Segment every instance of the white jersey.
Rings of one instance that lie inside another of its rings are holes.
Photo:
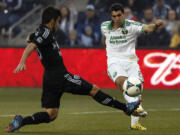
[[[136,55],[135,50],[136,39],[139,33],[141,33],[143,30],[144,25],[138,22],[132,21],[133,20],[128,20],[126,19],[123,24],[123,26],[115,30],[112,30],[112,21],[106,21],[101,24],[101,29],[102,33],[106,38],[106,42],[105,40],[106,46],[106,53],[108,60],[108,64],[109,64],[115,59],[126,61],[137,61],[138,59]]]

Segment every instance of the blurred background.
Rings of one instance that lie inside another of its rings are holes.
[[[0,81],[0,87],[41,87],[43,69],[41,65],[36,50],[27,61],[27,71],[17,74],[13,74],[13,71],[20,59],[24,49],[27,45],[26,40],[27,35],[35,31],[35,30],[41,22],[41,16],[42,10],[48,6],[53,6],[60,10],[62,15],[62,19],[59,24],[59,28],[56,32],[56,36],[59,43],[65,64],[68,70],[73,73],[81,76],[89,81],[98,85],[103,88],[116,88],[112,81],[107,75],[106,54],[101,41],[102,37],[100,26],[103,21],[111,20],[108,10],[111,4],[116,2],[124,5],[125,18],[148,24],[152,23],[159,18],[164,20],[164,25],[155,32],[148,34],[142,34],[138,36],[136,44],[136,52],[139,59],[139,63],[143,75],[145,79],[144,88],[147,89],[180,89],[180,0],[0,0],[0,57],[1,65],[0,75],[4,77]]]
[[[41,13],[44,8],[50,5],[54,6],[59,9],[63,17],[60,23],[59,28],[57,32],[57,38],[60,45],[64,48],[103,48],[101,41],[102,35],[100,29],[100,25],[103,21],[110,20],[110,17],[108,11],[109,6],[113,3],[118,2],[124,5],[125,9],[125,15],[127,19],[138,21],[146,24],[153,23],[156,19],[160,18],[164,20],[166,24],[158,31],[150,34],[144,35],[146,34],[139,35],[137,42],[137,48],[145,48],[150,49],[154,48],[159,49],[163,49],[180,48],[180,0],[37,0],[0,0],[0,16],[1,20],[0,25],[0,47],[26,47],[25,39],[27,35],[35,30],[35,29],[41,21]]]
[[[26,37],[36,29],[41,22],[41,16],[42,10],[48,6],[53,6],[59,9],[62,15],[62,19],[59,24],[59,28],[56,32],[56,36],[62,51],[64,62],[69,70],[74,74],[78,74],[90,81],[97,84],[102,87],[107,88],[115,87],[107,75],[106,58],[105,50],[103,49],[102,40],[102,36],[100,28],[101,23],[111,19],[108,10],[111,4],[116,2],[124,5],[125,18],[148,24],[152,23],[159,18],[164,20],[164,24],[158,31],[148,34],[142,34],[138,36],[136,44],[137,51],[136,52],[140,59],[139,63],[143,74],[145,76],[145,88],[163,88],[167,89],[172,88],[180,88],[180,44],[180,0],[0,0],[0,47],[1,57],[0,55],[2,69],[0,72],[1,76],[5,76],[7,79],[0,80],[0,86],[29,86],[29,87],[33,86],[37,87],[41,86],[41,75],[43,70],[41,66],[36,53],[29,59],[36,64],[31,64],[30,68],[35,70],[37,75],[29,71],[25,72],[24,75],[32,76],[31,80],[25,82],[22,80],[20,75],[13,75],[12,72],[21,57],[23,49],[27,46]],[[102,83],[100,83],[96,76],[98,76]],[[40,66],[42,70],[38,72]],[[31,85],[32,80],[36,80]],[[13,78],[10,81],[9,77]],[[30,84],[24,84],[29,82]]]

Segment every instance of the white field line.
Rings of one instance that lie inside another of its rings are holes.
[[[119,112],[118,113],[123,111],[95,111],[93,112],[79,112],[65,113],[66,114],[70,114],[74,115],[87,114],[97,114],[110,113],[115,113]]]
[[[123,111],[118,111],[120,110],[116,111],[101,111],[87,112],[79,112],[65,113],[66,114],[78,115],[83,114],[97,114],[110,113],[118,113]],[[169,112],[180,111],[180,108],[174,108],[170,109],[147,109],[148,112],[153,112],[164,111]]]
[[[113,113],[120,113],[123,111],[94,111],[90,112],[78,112],[64,113],[61,114],[75,115],[79,115],[90,114],[98,114]],[[148,112],[156,112],[160,111],[171,112],[180,111],[180,108],[173,108],[169,109],[147,109]],[[0,115],[1,118],[6,117],[13,117],[16,115],[14,114],[10,114],[8,115]],[[20,115],[27,116],[32,114],[22,114]]]

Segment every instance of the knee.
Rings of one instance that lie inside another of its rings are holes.
[[[58,108],[55,108],[51,109],[47,109],[46,112],[48,113],[50,120],[51,121],[55,120],[57,118],[58,114]]]
[[[115,82],[115,83],[120,89],[121,90],[123,91],[123,87],[124,81],[128,78],[126,77],[118,77]]]
[[[101,89],[95,85],[93,85],[93,87],[89,94],[91,95],[89,96],[95,96],[96,94],[96,93]]]

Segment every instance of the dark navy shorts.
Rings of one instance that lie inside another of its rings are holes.
[[[79,76],[78,75],[74,75],[66,71],[64,72],[56,70],[49,70],[51,71],[46,71],[44,72],[43,81],[43,89],[41,101],[42,101],[42,107],[47,108],[59,108],[60,106],[60,101],[61,97],[64,92],[81,95],[89,95],[89,94],[92,89],[93,85]]]

